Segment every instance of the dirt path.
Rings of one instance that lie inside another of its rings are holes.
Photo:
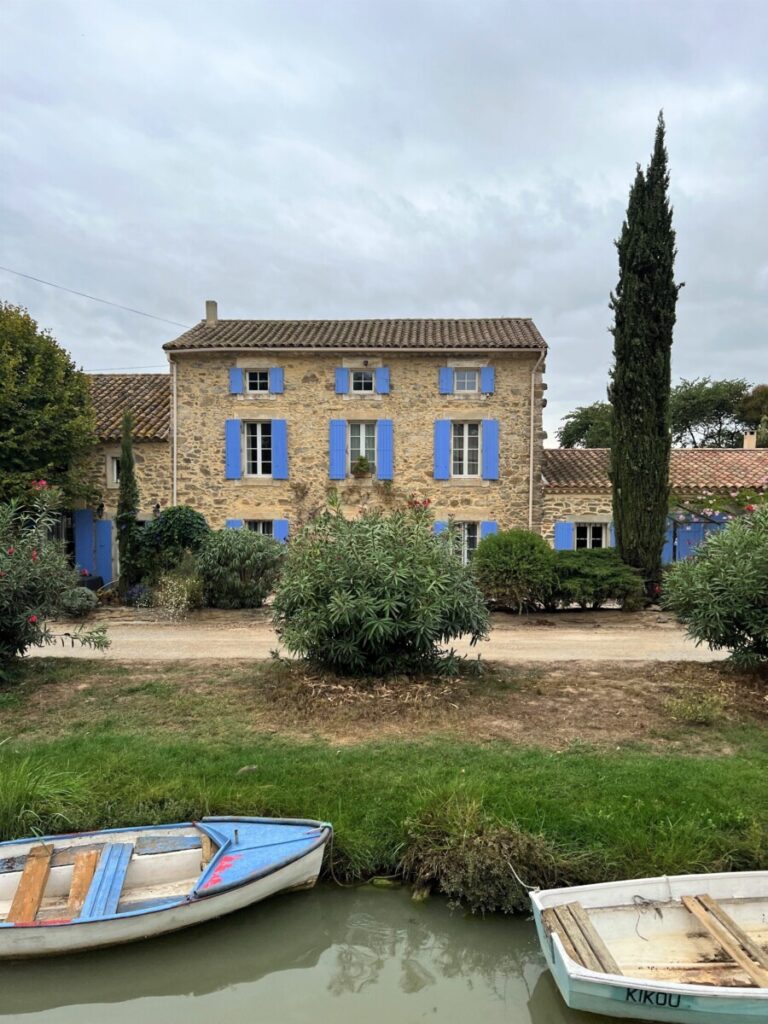
[[[614,611],[532,616],[494,615],[490,640],[471,649],[467,641],[460,641],[454,646],[463,653],[480,652],[483,658],[504,663],[569,661],[687,661],[704,662],[721,659],[724,655],[693,644],[669,617],[654,610],[632,615]],[[267,659],[279,643],[264,610],[244,612],[200,612],[181,623],[153,622],[146,614],[119,609],[107,609],[97,622],[107,626],[112,647],[102,657],[117,661],[166,661],[184,659]],[[67,647],[32,650],[31,656],[95,657],[89,649]],[[57,631],[72,628],[70,624],[56,627]]]

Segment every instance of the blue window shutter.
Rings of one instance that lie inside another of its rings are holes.
[[[244,525],[244,521],[241,519],[226,519],[226,529],[241,529]]]
[[[485,521],[480,524],[480,537],[482,539],[498,532],[497,521]]]
[[[434,526],[434,532],[438,535],[442,533],[448,529],[448,521],[435,521]]]
[[[241,456],[241,422],[238,418],[225,421],[225,478],[229,480],[240,479],[242,475]]]
[[[106,585],[114,579],[113,571],[112,550],[113,545],[112,520],[96,520],[95,525],[95,574],[103,579]]]
[[[499,476],[499,425],[497,420],[482,420],[482,478],[486,480],[498,480]]]
[[[614,548],[616,547],[616,540],[615,527],[613,521],[609,525],[609,537],[608,541],[609,547]]]
[[[272,478],[276,480],[288,480],[288,456],[287,423],[285,419],[273,419],[271,423],[272,429]]]
[[[349,394],[349,370],[344,368],[337,368],[335,371],[335,392],[338,394]]]
[[[289,521],[286,519],[273,520],[273,538],[279,542],[284,543],[288,540],[289,526]]]
[[[229,390],[231,394],[243,394],[244,390],[244,372],[242,369],[233,367],[229,369]]]
[[[439,367],[439,393],[443,395],[448,395],[453,393],[453,383],[454,377],[452,368],[448,367]]]
[[[89,509],[74,510],[73,518],[75,561],[79,567],[87,570],[89,574],[93,574],[94,568],[94,532],[93,511]]]
[[[570,522],[559,521],[554,523],[554,548],[557,550],[571,550],[575,548],[574,537],[574,524]]]
[[[450,478],[450,455],[451,421],[447,420],[437,420],[434,424],[434,479],[439,480],[446,480]]]
[[[375,391],[379,394],[390,394],[390,371],[388,367],[379,367],[375,369]]]
[[[667,527],[665,535],[665,540],[662,553],[662,564],[670,564],[674,561],[675,549],[675,531],[676,525],[675,520],[670,518],[667,523]]]
[[[480,373],[480,389],[482,394],[493,394],[495,389],[495,368],[492,366],[486,366],[481,368]]]
[[[284,369],[281,367],[273,367],[269,369],[269,392],[276,394],[280,394],[284,393]]]
[[[346,443],[347,425],[345,420],[331,420],[329,432],[329,477],[333,480],[342,480],[346,478]]]
[[[378,480],[389,481],[393,480],[393,420],[378,420],[377,429],[376,471]]]

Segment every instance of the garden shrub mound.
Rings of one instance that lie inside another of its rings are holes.
[[[412,672],[449,665],[441,645],[463,634],[471,634],[472,644],[488,635],[489,621],[483,598],[467,568],[455,557],[450,542],[434,535],[432,519],[425,507],[413,507],[387,515],[372,511],[353,521],[346,521],[335,504],[304,528],[289,545],[274,602],[274,619],[278,634],[288,650],[343,674],[386,674],[392,672]]]
[[[664,582],[663,602],[686,627],[689,634],[699,643],[707,643],[712,650],[729,649],[734,662],[746,668],[768,664],[768,503],[739,518],[733,520],[721,530],[711,535],[698,549],[694,557],[678,563],[667,571]]]
[[[197,558],[197,570],[204,589],[205,603],[210,607],[226,609],[259,608],[276,583],[283,553],[283,545],[269,537],[244,529],[226,529],[221,531],[211,532],[204,541]]]
[[[487,600],[497,607],[516,612],[525,612],[548,605],[557,584],[554,557],[554,553],[547,542],[539,535],[527,530],[509,530],[488,536],[479,544],[472,561],[473,573]]]
[[[600,609],[607,601],[616,601],[627,610],[636,610],[642,605],[644,594],[643,582],[639,573],[625,564],[614,549],[582,549],[554,551],[554,562],[557,583],[552,598],[552,603],[566,608],[575,604],[584,609]]]
[[[148,522],[141,531],[138,557],[140,578],[144,581],[149,580],[157,580],[162,573],[176,571],[180,563],[187,554],[197,552],[201,547],[210,533],[210,529],[206,520],[202,514],[188,506],[171,506],[164,510],[154,519]]]

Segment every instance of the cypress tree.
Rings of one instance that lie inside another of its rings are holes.
[[[613,334],[614,342],[609,398],[613,406],[613,441],[611,461],[614,518],[618,551],[624,561],[642,572],[649,596],[653,595],[661,577],[661,557],[666,527],[669,495],[671,351],[679,285],[674,282],[675,236],[668,194],[669,179],[663,114],[659,113],[654,149],[646,173],[638,165],[621,234],[616,244],[619,260],[619,282],[609,304],[614,314]]]
[[[118,532],[119,568],[119,591],[123,597],[128,587],[137,581],[138,570],[137,563],[138,532],[137,517],[139,505],[139,491],[136,479],[132,440],[133,421],[131,412],[126,410],[123,415],[121,431],[121,443],[119,489],[116,516],[116,524]]]

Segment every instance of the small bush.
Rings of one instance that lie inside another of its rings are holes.
[[[148,522],[140,532],[138,559],[142,579],[151,581],[158,579],[161,574],[176,571],[186,555],[198,551],[209,534],[210,529],[204,516],[189,506],[173,506],[164,510],[155,519]]]
[[[688,634],[700,644],[705,642],[712,650],[729,649],[734,662],[744,667],[753,667],[768,663],[768,505],[763,505],[753,512],[731,521],[727,526],[713,534],[698,548],[694,556],[671,567],[664,576],[663,603],[686,627]]]
[[[431,516],[425,508],[412,508],[387,514],[368,512],[355,521],[344,520],[336,503],[299,533],[288,547],[274,605],[274,620],[280,637],[288,650],[341,673],[387,674],[394,671],[415,672],[443,665],[445,654],[440,645],[463,634],[470,634],[472,644],[487,636],[488,618],[482,597],[469,572],[454,555],[448,541],[434,535]]]
[[[60,603],[61,612],[65,615],[72,618],[84,618],[100,603],[97,596],[93,591],[81,586],[65,592],[62,596]]]
[[[729,703],[722,694],[695,691],[690,693],[667,699],[664,703],[664,708],[673,720],[694,726],[711,726],[723,717]]]
[[[555,588],[557,580],[554,567],[554,553],[546,541],[539,535],[526,530],[509,530],[488,536],[479,544],[472,561],[472,569],[478,584],[489,602],[508,610],[520,612],[532,610],[547,604]]]
[[[227,529],[210,533],[204,542],[197,559],[198,572],[204,587],[206,604],[212,607],[228,609],[260,607],[275,585],[284,549],[282,545],[273,539],[245,529]]]
[[[553,603],[566,607],[576,604],[583,608],[599,609],[608,601],[616,601],[628,610],[635,610],[642,606],[644,595],[643,583],[640,574],[625,564],[614,549],[585,549],[581,550],[563,550],[554,552],[557,583],[552,598]]]
[[[138,584],[131,585],[126,591],[125,598],[125,602],[128,606],[141,608],[145,608],[150,606],[152,602],[152,595],[151,588],[144,584]]]
[[[163,612],[169,619],[176,620],[182,619],[191,611],[202,607],[204,603],[204,594],[202,580],[197,576],[181,571],[162,574],[153,592],[153,606]]]

